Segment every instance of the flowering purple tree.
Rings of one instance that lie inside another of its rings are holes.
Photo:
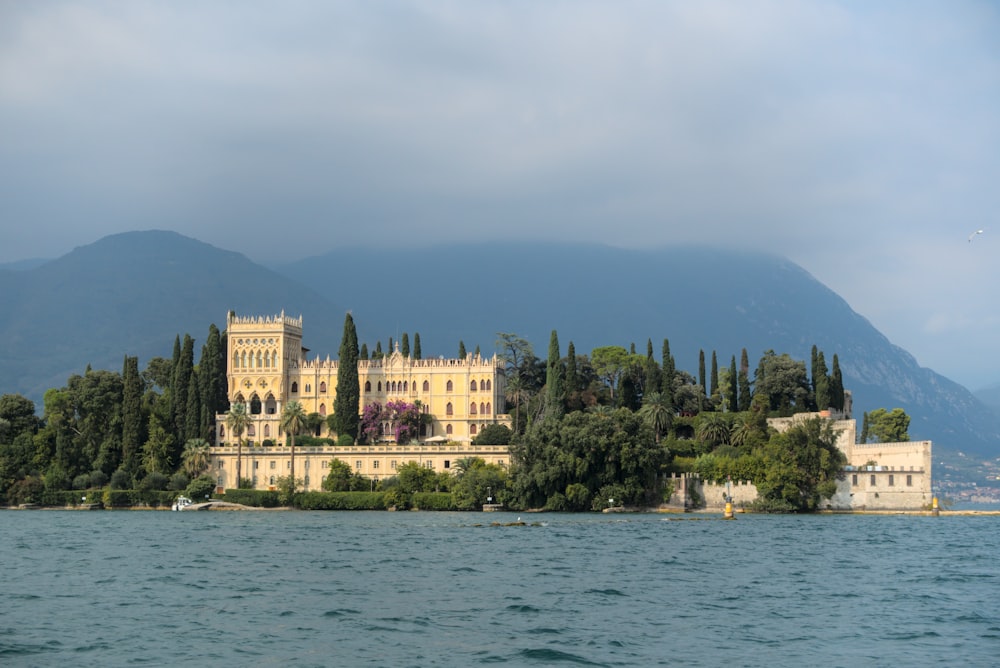
[[[374,402],[365,406],[362,412],[360,427],[361,438],[373,444],[381,433],[382,422],[385,418],[382,406],[378,402]]]
[[[397,443],[405,443],[417,437],[420,423],[420,408],[415,404],[400,400],[387,402],[383,415],[383,420],[390,422]]]

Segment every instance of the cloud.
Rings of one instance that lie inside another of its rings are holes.
[[[942,248],[991,222],[1000,163],[997,110],[1000,73],[997,9],[987,3],[717,2],[567,2],[285,3],[201,3],[22,3],[7,5],[0,25],[0,117],[5,149],[0,156],[0,213],[10,224],[0,261],[61,253],[108,233],[152,227],[168,228],[272,262],[343,244],[413,244],[497,238],[583,240],[634,248],[691,241],[770,250],[787,255],[822,279],[894,339],[910,342],[921,362],[945,332],[928,313],[945,313],[966,332],[976,327],[976,307],[964,291],[966,281],[997,282],[999,269]],[[293,230],[301,245],[274,247],[274,230]]]

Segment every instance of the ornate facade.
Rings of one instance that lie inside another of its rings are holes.
[[[426,417],[415,444],[395,444],[389,424],[374,445],[296,448],[296,478],[302,478],[306,489],[317,490],[332,457],[343,460],[359,473],[374,478],[394,476],[396,466],[413,460],[431,468],[447,471],[452,461],[469,456],[480,456],[490,463],[507,464],[507,446],[471,446],[471,441],[486,425],[509,424],[509,415],[503,414],[505,383],[502,360],[469,354],[465,359],[415,359],[401,355],[398,348],[380,360],[358,360],[360,411],[369,404],[401,400],[419,404]],[[325,418],[333,411],[339,360],[306,357],[309,350],[302,347],[302,319],[281,314],[274,316],[238,316],[231,312],[227,319],[227,383],[230,403],[246,403],[252,422],[244,436],[242,476],[255,480],[254,486],[265,490],[290,471],[290,456],[280,424],[282,408],[289,401],[299,401],[307,414],[316,413]],[[224,414],[216,419],[216,444],[212,450],[212,469],[222,487],[236,487],[236,442],[227,434]],[[334,438],[323,422],[319,436]]]

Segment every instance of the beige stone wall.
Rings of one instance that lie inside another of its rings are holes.
[[[354,472],[374,480],[379,480],[395,476],[397,468],[412,461],[437,472],[451,471],[458,460],[468,457],[478,457],[490,464],[509,466],[508,446],[474,446],[470,444],[446,443],[427,445],[398,445],[393,443],[365,446],[335,447],[297,447],[295,455],[295,478],[301,480],[303,491],[319,491],[333,459],[337,459],[347,464]],[[242,477],[254,480],[256,489],[274,489],[276,479],[291,475],[291,448],[282,446],[268,447],[243,447],[242,452]],[[218,446],[212,449],[210,468],[219,489],[235,488],[238,450],[236,446]]]

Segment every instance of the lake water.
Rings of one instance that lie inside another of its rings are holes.
[[[488,524],[517,520],[517,515],[460,513],[0,511],[0,563],[4,569],[0,631],[0,666],[228,665],[233,666],[464,666],[492,664],[519,666],[852,666],[995,665],[1000,659],[1000,517],[826,516],[741,516],[731,523],[707,516],[542,514],[521,517],[540,526],[499,527]]]

